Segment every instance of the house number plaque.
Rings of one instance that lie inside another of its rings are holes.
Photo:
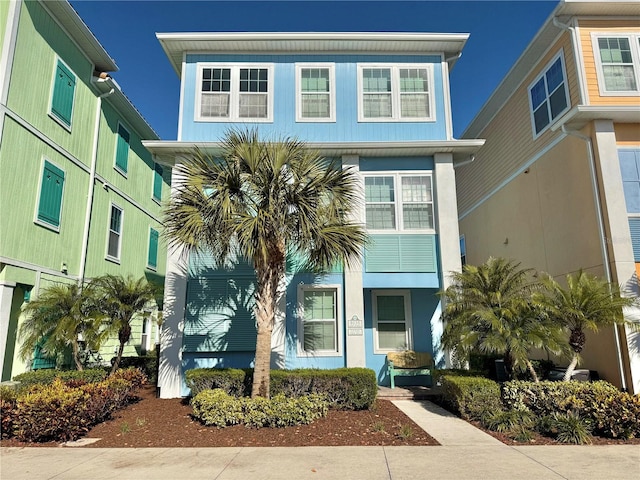
[[[363,336],[363,320],[359,319],[357,315],[355,315],[350,319],[348,320],[347,325],[347,332],[348,336]]]

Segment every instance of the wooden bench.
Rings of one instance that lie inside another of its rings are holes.
[[[431,354],[426,352],[417,352],[410,350],[399,352],[389,352],[386,357],[389,377],[390,377],[391,389],[395,388],[395,382],[394,378],[397,376],[413,376],[424,375],[429,376],[431,386],[431,378],[435,365]]]

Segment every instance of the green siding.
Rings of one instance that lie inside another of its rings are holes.
[[[3,34],[0,34],[0,53],[4,45],[5,36],[4,33],[9,30],[9,25],[7,25],[10,5],[12,9],[13,6],[7,1],[0,1],[0,32]]]
[[[389,235],[371,235],[369,244],[365,250],[365,272],[380,273],[422,272],[431,273],[437,271],[437,264],[435,242],[435,235],[401,235],[391,234]]]
[[[37,219],[56,227],[60,226],[60,217],[64,183],[64,172],[49,162],[45,160],[43,171]]]
[[[51,110],[53,114],[67,126],[71,126],[72,118],[73,104],[76,81],[76,77],[62,62],[58,61],[55,75],[54,76],[54,83]]]
[[[130,135],[127,129],[123,127],[120,123],[118,126],[117,137],[116,158],[115,163],[116,167],[122,171],[120,172],[127,173],[129,150]]]

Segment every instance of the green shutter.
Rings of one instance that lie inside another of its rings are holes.
[[[155,268],[157,267],[158,247],[158,242],[159,234],[155,229],[151,228],[150,231],[149,239],[148,262],[148,266]]]
[[[127,170],[129,149],[129,144],[130,136],[128,131],[119,123],[118,130],[117,146],[116,155],[116,167],[126,174]]]
[[[51,110],[54,115],[65,124],[69,126],[71,125],[72,112],[75,86],[76,81],[75,76],[62,62],[58,61],[54,83],[52,103]]]
[[[435,242],[435,235],[408,235],[404,234],[394,235],[371,235],[371,242],[365,250],[365,272],[424,272],[429,273],[437,271],[437,266]]]
[[[56,227],[60,226],[60,219],[61,207],[64,183],[64,171],[58,168],[45,160],[41,185],[37,219],[41,221]]]
[[[162,196],[163,171],[162,166],[156,163],[154,169],[153,193],[153,198],[159,201],[161,200]]]

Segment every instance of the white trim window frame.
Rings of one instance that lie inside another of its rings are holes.
[[[413,333],[410,290],[394,289],[387,290],[373,290],[372,294],[373,328],[374,354],[385,354],[389,352],[409,350],[413,349]],[[392,312],[388,310],[381,311],[378,300],[385,297],[392,298],[391,302],[396,306],[401,305],[403,311],[399,312]],[[380,332],[383,332],[382,345]],[[384,333],[388,334],[386,339]],[[403,329],[398,328],[403,325]]]
[[[109,208],[109,222],[107,230],[107,238],[106,259],[119,264],[121,259],[122,239],[124,216],[124,209],[116,204],[112,202]],[[117,218],[117,224],[113,224],[116,219],[114,216],[114,211],[120,212]],[[112,240],[118,242],[114,245],[112,244]],[[115,245],[115,253],[113,248]]]
[[[298,286],[297,297],[298,302],[297,315],[297,357],[337,357],[342,356],[343,332],[342,288],[339,284],[315,285],[306,285],[302,284]],[[333,332],[332,336],[334,344],[333,348],[315,349],[305,349],[306,344],[305,335],[305,324],[319,327],[333,325]],[[324,302],[326,298],[332,298],[333,305],[331,315],[326,313],[325,304],[319,309],[323,318],[305,318],[307,311],[305,304],[307,299],[306,294],[310,292],[326,296],[320,300]]]
[[[233,122],[256,123],[273,122],[274,82],[274,64],[262,63],[197,63],[197,80],[195,96],[195,121],[204,122]],[[251,112],[256,112],[264,109],[264,115],[250,115]],[[205,97],[210,98],[207,105],[202,104]]]
[[[570,109],[570,101],[565,61],[562,50],[548,62],[537,76],[529,85],[527,89],[530,116],[533,134],[533,139],[537,138],[550,128],[562,115]]]
[[[336,122],[335,74],[335,63],[295,63],[295,70],[296,98],[296,122]],[[328,111],[326,116],[308,116],[313,110],[320,115],[322,109],[325,105]],[[307,83],[308,91],[302,90],[305,86],[304,83]],[[303,82],[303,75],[307,75],[305,78]],[[305,108],[307,105],[307,99],[309,108]]]
[[[640,35],[631,33],[593,32],[591,35],[592,45],[598,80],[599,92],[601,96],[640,96]],[[608,50],[605,54],[601,49],[606,41]],[[619,87],[626,83],[629,89],[620,89]],[[606,71],[614,76],[608,77]],[[608,78],[611,83],[607,86]]]
[[[429,63],[419,64],[409,64],[359,63],[357,69],[358,122],[436,122],[434,86],[434,65]],[[422,97],[425,101],[414,101]],[[364,75],[368,76],[366,83]]]
[[[402,233],[435,234],[433,176],[431,171],[414,171],[386,172],[362,172],[365,196],[365,223],[368,233]],[[383,226],[384,222],[389,222],[387,227]]]

